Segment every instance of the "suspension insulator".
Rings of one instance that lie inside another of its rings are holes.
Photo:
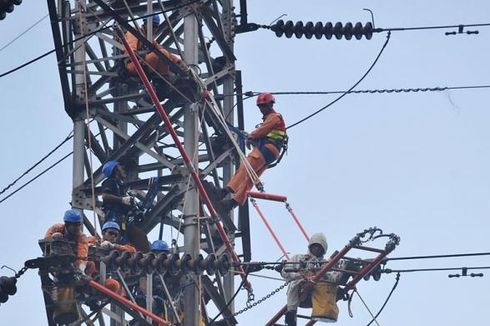
[[[216,259],[217,259],[215,254],[209,254],[204,260],[203,265],[203,269],[205,269],[207,274],[210,276],[213,276],[216,272]]]
[[[128,265],[132,272],[138,274],[142,272],[142,269],[139,263],[139,262],[143,257],[143,253],[139,252],[135,252],[137,253],[132,254],[132,257],[128,259]]]
[[[128,271],[129,270],[128,265],[128,261],[131,257],[131,255],[129,252],[125,251],[124,251],[120,253],[118,257],[115,258],[114,263],[114,264],[120,268],[124,271]]]
[[[166,270],[169,275],[174,276],[178,275],[180,271],[180,258],[178,254],[170,254],[172,255],[168,255],[167,259],[164,264]]]
[[[336,39],[340,40],[342,38],[343,26],[341,22],[338,22],[334,25],[333,30],[333,35],[334,35]]]
[[[203,265],[204,261],[204,259],[203,255],[199,254],[193,261],[192,265],[193,271],[197,274],[202,274],[202,273],[205,269]]]
[[[118,250],[112,250],[108,255],[101,257],[101,261],[107,265],[111,265],[115,263],[115,260],[120,254]]]
[[[363,34],[363,28],[362,24],[363,23],[357,22],[354,27],[353,29],[353,33],[356,39],[359,40],[362,38]]]
[[[219,258],[219,260],[217,263],[218,270],[219,270],[221,275],[226,275],[229,271],[231,267],[231,260],[229,256],[230,255],[224,254]]]
[[[324,27],[323,29],[323,33],[328,41],[329,40],[332,38],[333,34],[333,24],[331,22],[327,22]]]
[[[192,256],[189,254],[185,254],[180,260],[179,266],[183,273],[186,274],[192,271]]]
[[[166,272],[165,263],[165,262],[168,258],[167,254],[165,253],[161,253],[156,256],[156,257],[152,262],[153,267],[160,273],[162,273]]]
[[[302,21],[299,21],[295,23],[293,30],[295,37],[299,39],[300,38],[302,37],[304,30],[303,32],[304,25]]]
[[[281,37],[284,33],[284,26],[285,24],[283,20],[278,20],[277,23],[272,26],[271,25],[271,30],[274,31],[277,37]]]
[[[347,40],[351,40],[353,35],[353,25],[351,22],[349,22],[344,25],[342,33]]]
[[[323,26],[322,22],[317,22],[314,27],[313,30],[314,35],[316,39],[321,39],[323,35]]]
[[[305,26],[304,27],[304,34],[307,39],[311,39],[313,36],[314,31],[313,29],[314,25],[313,22],[307,22]]]
[[[144,255],[144,257],[139,260],[138,265],[147,273],[151,273],[154,271],[153,262],[153,261],[155,258],[156,257],[154,253],[148,253]]]
[[[294,32],[293,31],[294,23],[291,21],[289,20],[285,23],[284,28],[284,33],[287,38],[291,38]]]
[[[363,29],[363,33],[367,40],[370,40],[372,38],[373,32],[373,26],[371,22],[367,22]]]

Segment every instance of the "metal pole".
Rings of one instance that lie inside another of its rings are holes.
[[[184,219],[184,243],[185,253],[189,254],[195,259],[199,253],[199,246],[200,232],[197,224],[199,209],[199,196],[197,192],[197,188],[194,187],[185,194]],[[197,167],[199,163],[197,153],[198,147],[198,109],[197,104],[191,104],[185,108],[184,119],[184,146],[193,165]],[[189,276],[193,285],[187,286],[184,290],[184,326],[198,326],[200,317],[200,303],[198,284],[198,276],[192,273]],[[189,15],[184,18],[184,60],[189,65],[198,64],[198,54],[197,31],[198,25],[195,15]]]
[[[223,104],[224,116],[227,117],[227,122],[233,124],[234,120],[234,115],[230,113],[233,109],[234,97],[232,96],[234,93],[234,77],[228,74],[223,81],[223,93],[224,97]],[[224,36],[231,50],[233,51],[233,45],[234,41],[232,31],[233,7],[233,0],[223,1],[223,16],[222,14],[223,24]],[[227,302],[230,300],[234,293],[234,280],[233,273],[229,273],[223,277],[224,295]],[[223,167],[223,177],[224,185],[226,185],[231,178],[233,171],[232,163],[228,162]],[[234,302],[231,302],[229,306],[230,311],[234,313]],[[230,234],[230,239],[233,244],[234,241],[234,236]],[[232,214],[230,217],[233,222],[233,213],[229,213]]]

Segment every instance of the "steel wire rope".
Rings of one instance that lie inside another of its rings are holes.
[[[380,326],[380,325],[376,319],[375,315],[372,312],[365,301],[364,300],[356,288],[354,288],[354,294],[355,292],[365,307],[368,312],[371,316],[377,325]],[[350,311],[349,312],[350,314]],[[352,318],[352,315],[351,316]]]
[[[32,25],[25,30],[9,42],[4,45],[4,46],[0,48],[0,52],[2,51],[12,44],[17,40],[28,32],[40,23],[46,18],[50,15],[48,14],[45,15],[38,20]]]
[[[359,84],[363,81],[365,77],[369,74],[376,64],[384,51],[390,40],[391,35],[391,31],[388,31],[386,40],[382,47],[377,56],[369,68],[359,80],[345,92],[334,100],[328,104],[298,121],[286,127],[286,129],[289,129],[304,122],[305,121],[313,117],[331,106],[347,95],[351,91]]]
[[[84,54],[83,57],[83,85],[85,94],[85,110],[86,116],[85,123],[88,141],[89,157],[89,168],[91,184],[91,188],[93,219],[94,234],[97,235],[97,217],[96,210],[95,187],[95,183],[93,173],[93,158],[92,141],[90,125],[91,122],[90,117],[90,113],[88,97],[87,67],[86,58],[85,51],[86,53],[86,41],[83,41],[81,45],[81,49]],[[81,14],[79,16],[79,21],[82,31],[84,26],[84,21]],[[79,6],[79,11],[81,12],[86,8],[83,8],[80,2],[77,2],[77,6]],[[98,244],[96,241],[96,247]]]
[[[56,50],[66,48],[70,44],[72,44],[88,36],[92,36],[104,30],[112,28],[115,24],[109,26],[105,26],[90,32],[63,44],[58,47],[53,48],[53,49],[42,54],[10,70],[0,74],[0,78],[4,77],[21,69],[49,55],[55,52]],[[195,0],[172,8],[165,11],[168,12],[179,9],[197,2],[200,2],[200,0]],[[136,19],[137,20],[144,19],[152,16],[161,14],[161,11],[148,15],[144,15]],[[133,20],[128,20],[129,23]]]
[[[385,307],[399,283],[400,277],[400,273],[397,273],[396,278],[396,280],[391,290],[380,309],[374,317],[366,326],[370,326],[373,322],[374,321],[376,321],[376,318],[379,317],[379,316]]]
[[[66,138],[59,144],[47,154],[32,166],[29,168],[13,181],[0,191],[0,195],[4,193],[10,188],[15,185],[18,181],[26,175],[41,163],[50,156],[65,143],[73,137],[72,132],[71,130],[70,132]]]
[[[386,274],[395,273],[401,273],[418,272],[422,272],[443,271],[456,271],[464,269],[469,270],[490,269],[490,266],[472,266],[470,267],[456,267],[434,268],[428,268],[406,269],[385,269],[381,270],[381,272]]]
[[[229,305],[233,302],[235,298],[238,294],[241,289],[244,285],[247,279],[249,272],[247,271],[246,270],[245,275],[236,291],[235,291],[234,295],[233,295],[225,306],[225,308],[220,310],[218,314],[212,319],[208,325],[213,325],[217,318],[222,315],[225,309],[229,307]]]

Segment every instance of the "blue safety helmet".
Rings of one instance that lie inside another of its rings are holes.
[[[109,221],[105,223],[104,224],[102,227],[102,232],[103,232],[108,229],[114,229],[120,231],[120,228],[118,223],[111,221]]]
[[[76,223],[81,224],[83,219],[81,214],[78,210],[72,209],[65,211],[63,219],[65,223]]]
[[[157,240],[153,242],[150,247],[151,251],[160,252],[169,252],[170,250],[170,249],[168,245],[165,241],[161,240]]]
[[[155,24],[158,25],[160,24],[160,19],[159,15],[153,15],[152,18],[152,22],[155,26]]]
[[[105,177],[110,178],[113,174],[116,168],[119,164],[119,162],[118,161],[110,160],[112,161],[107,161],[104,165],[102,169],[102,171]]]

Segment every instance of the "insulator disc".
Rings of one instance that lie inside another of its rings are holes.
[[[323,35],[323,26],[322,22],[317,22],[314,27],[313,31],[316,39],[321,39]]]
[[[291,38],[293,34],[293,30],[294,24],[291,20],[288,20],[285,24],[284,29],[284,33],[287,38]]]
[[[372,38],[373,32],[373,27],[371,22],[369,22],[364,26],[363,33],[367,40],[370,40]]]
[[[343,30],[343,26],[341,22],[337,22],[334,26],[333,29],[333,33],[336,38],[336,39],[340,40],[342,37]]]
[[[325,35],[326,39],[330,40],[332,38],[333,32],[333,24],[331,22],[327,22],[324,27],[323,30],[323,34]]]
[[[347,22],[343,29],[343,33],[344,37],[348,40],[351,40],[353,35],[353,24],[351,22]]]
[[[360,40],[362,38],[363,32],[363,27],[361,22],[357,22],[354,27],[353,32],[354,35],[357,40]]]
[[[271,28],[275,33],[277,37],[281,37],[284,33],[284,26],[285,24],[283,20],[282,19],[278,21],[277,20],[276,24],[271,27]]]
[[[311,39],[313,36],[314,31],[313,30],[313,26],[314,28],[313,22],[307,22],[305,26],[304,27],[304,34],[307,39]]]
[[[304,26],[302,21],[298,21],[294,26],[293,30],[295,35],[298,39],[302,37],[304,32]]]

